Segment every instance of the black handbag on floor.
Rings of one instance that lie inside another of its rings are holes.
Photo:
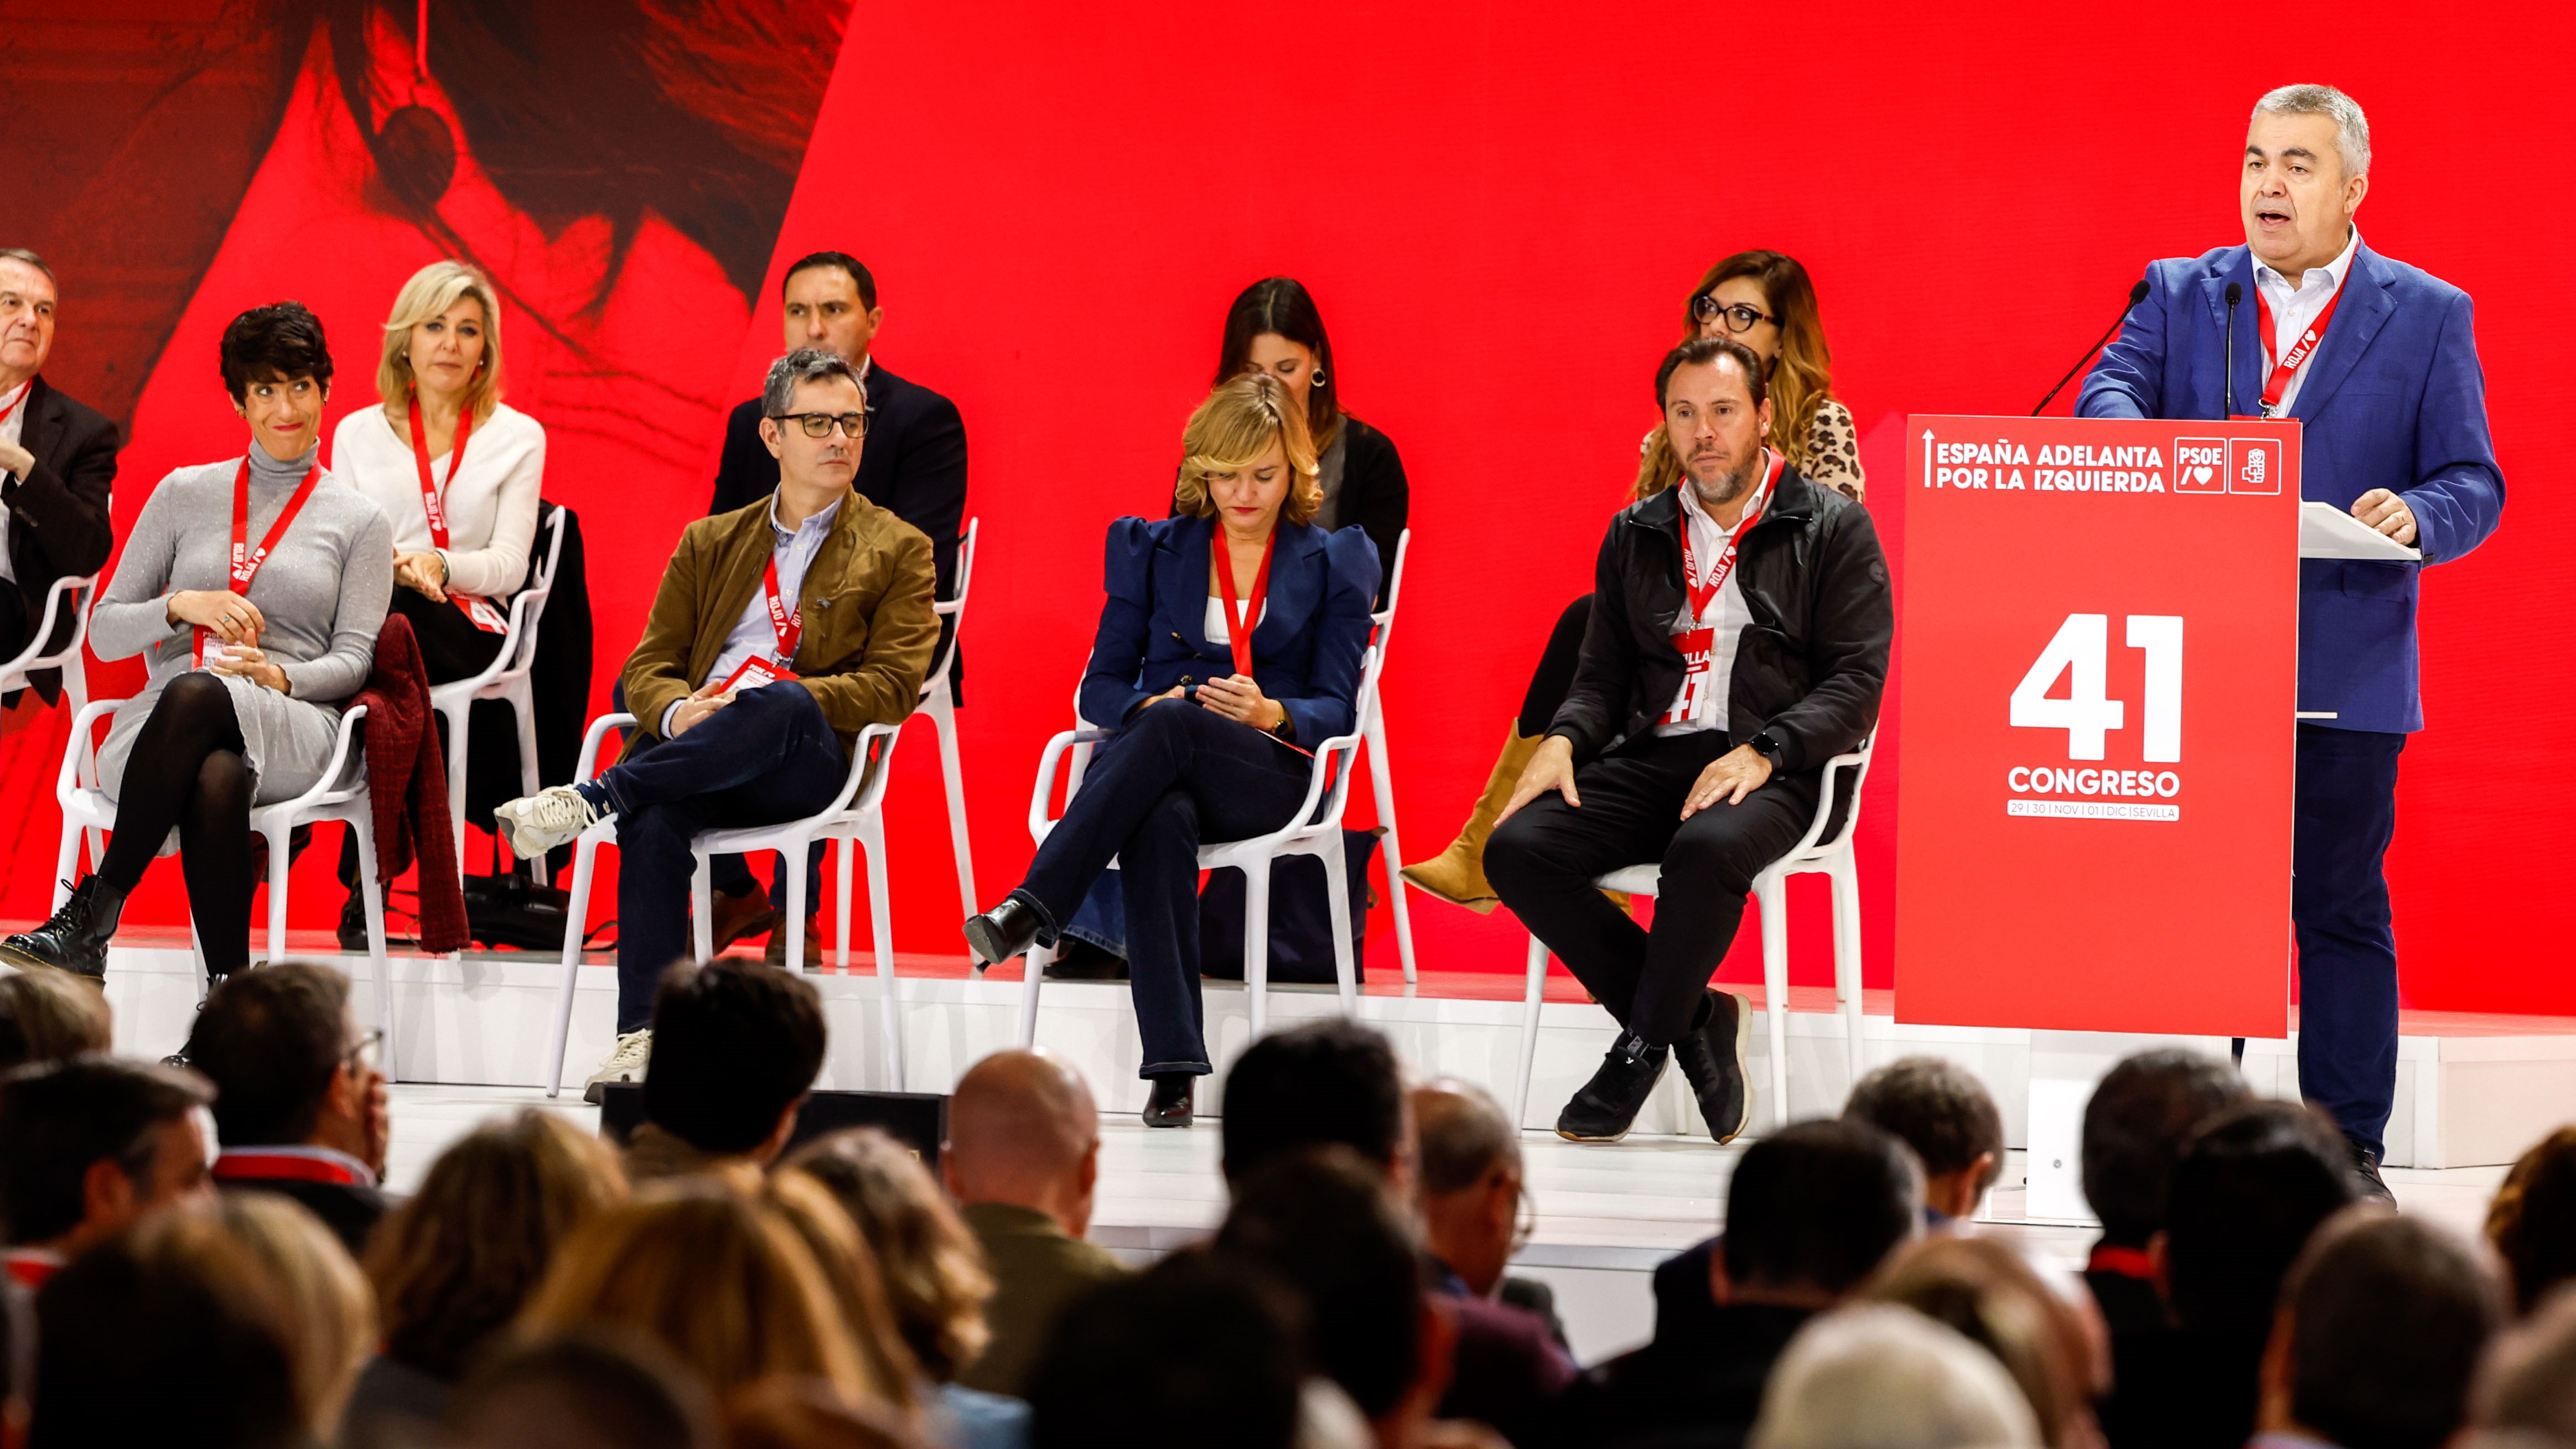
[[[1269,979],[1274,982],[1331,984],[1337,981],[1331,938],[1324,861],[1311,855],[1273,860],[1269,921]],[[1200,942],[1203,977],[1228,980],[1244,980],[1243,944],[1247,904],[1244,872],[1228,867],[1211,872],[1200,896]],[[1349,893],[1355,979],[1364,980],[1363,947],[1368,911],[1374,900],[1368,873],[1378,845],[1377,832],[1344,830],[1346,888]]]

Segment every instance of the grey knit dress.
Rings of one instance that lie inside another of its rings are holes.
[[[377,504],[326,475],[251,583],[248,596],[267,622],[260,645],[288,678],[286,694],[226,675],[259,805],[289,800],[317,783],[330,757],[342,703],[360,690],[370,673],[376,638],[389,606],[393,573],[390,523]],[[98,758],[101,791],[114,800],[135,740],[168,683],[193,668],[191,626],[168,622],[167,598],[176,591],[226,588],[238,458],[174,471],[156,485],[127,540],[116,573],[94,609],[89,644],[103,660],[148,653],[150,672],[142,693],[118,711]],[[256,548],[319,452],[282,464],[253,444],[247,539]],[[349,769],[363,766],[353,748]]]

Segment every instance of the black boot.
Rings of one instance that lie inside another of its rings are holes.
[[[1015,894],[989,911],[972,916],[962,926],[978,965],[996,964],[1024,954],[1037,940],[1043,923],[1038,910]]]
[[[1556,1131],[1568,1140],[1614,1142],[1624,1137],[1667,1066],[1671,1055],[1670,1048],[1650,1046],[1632,1032],[1623,1031],[1594,1075],[1561,1112]]]
[[[1151,1097],[1143,1113],[1144,1124],[1149,1128],[1190,1127],[1194,1120],[1194,1096],[1195,1074],[1164,1074],[1149,1078],[1153,1085]]]
[[[366,953],[369,949],[365,903],[362,886],[352,885],[336,929],[338,943],[344,952]]]
[[[1751,1019],[1750,1001],[1736,994],[1711,990],[1705,994],[1694,1027],[1672,1046],[1673,1054],[1697,1100],[1701,1114],[1715,1142],[1729,1143],[1750,1125],[1751,1099],[1746,1061]]]
[[[1125,959],[1085,940],[1068,936],[1060,941],[1057,957],[1044,970],[1045,980],[1121,981],[1129,980],[1129,968]]]
[[[126,894],[93,873],[81,882],[61,908],[34,930],[0,939],[0,959],[20,968],[36,965],[52,967],[103,982],[108,945],[118,925]]]

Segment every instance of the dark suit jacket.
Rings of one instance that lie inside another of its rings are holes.
[[[1743,1443],[1758,1412],[1768,1374],[1792,1337],[1813,1315],[1806,1310],[1772,1305],[1716,1305],[1677,1328],[1659,1327],[1656,1338],[1645,1347],[1613,1359],[1588,1373],[1559,1401],[1559,1443],[1662,1449],[1730,1449]]]
[[[362,1184],[346,1184],[295,1179],[233,1178],[220,1184],[225,1191],[266,1192],[290,1198],[314,1213],[345,1245],[353,1258],[363,1259],[370,1234],[392,1206],[392,1201],[380,1188]]]
[[[1382,608],[1395,565],[1397,544],[1409,520],[1409,483],[1395,445],[1382,431],[1345,412],[1323,462],[1329,471],[1338,455],[1340,478],[1325,510],[1313,522],[1328,532],[1355,525],[1363,530],[1377,548],[1381,574],[1375,600]],[[1170,512],[1177,517],[1177,490]]]
[[[118,429],[107,418],[51,388],[40,375],[32,382],[25,400],[20,442],[36,459],[28,477],[0,480],[0,499],[11,515],[8,540],[10,560],[31,631],[42,618],[46,593],[57,579],[93,574],[103,569],[113,549],[110,498],[121,440]],[[60,697],[60,671],[48,670],[31,674],[29,683],[49,705]],[[59,617],[49,643],[55,647],[69,640],[76,623],[68,614]]]

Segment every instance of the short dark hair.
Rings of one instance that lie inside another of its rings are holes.
[[[2466,1246],[2441,1229],[2373,1207],[2349,1208],[2314,1234],[2284,1283],[2283,1304],[2291,1310],[2290,1348],[2291,1412],[2296,1421],[2343,1449],[2437,1449],[2461,1426],[2480,1357],[2504,1318],[2502,1296],[2488,1269]]]
[[[823,268],[839,268],[849,275],[865,308],[872,311],[877,305],[877,288],[875,279],[867,267],[849,254],[832,249],[808,253],[791,264],[782,277],[781,296],[783,305],[787,283],[804,271]]]
[[[2167,1209],[2169,1300],[2178,1320],[2188,1329],[2261,1338],[2269,1330],[2283,1278],[2318,1225],[2354,1201],[2357,1193],[2347,1147],[2337,1130],[2319,1113],[2295,1103],[2264,1099],[2228,1109],[2199,1129],[2174,1169]]]
[[[1968,1170],[1982,1154],[1992,1156],[1979,1191],[2000,1175],[2005,1148],[1999,1111],[1992,1097],[1973,1075],[1949,1060],[1911,1055],[1870,1072],[1854,1087],[1842,1114],[1846,1120],[1865,1122],[1887,1131],[1914,1150],[1928,1174],[1941,1175]]]
[[[663,1344],[631,1330],[604,1323],[505,1343],[472,1370],[447,1401],[443,1423],[458,1442],[499,1442],[486,1436],[492,1430],[562,1431],[576,1425],[592,1426],[596,1433],[586,1443],[619,1445],[623,1449],[714,1449],[719,1441],[718,1415],[706,1385]]]
[[[220,371],[228,392],[237,403],[245,402],[249,385],[261,381],[285,381],[305,375],[327,389],[333,375],[333,365],[320,319],[300,302],[284,301],[245,311],[226,325],[219,344]]]
[[[21,1245],[51,1241],[74,1229],[87,1214],[83,1179],[92,1163],[110,1159],[130,1180],[148,1184],[157,1164],[151,1130],[213,1100],[207,1083],[192,1072],[91,1054],[21,1068],[0,1079],[0,1216],[5,1216],[8,1244]]]
[[[1734,1282],[1810,1286],[1838,1296],[1870,1275],[1892,1250],[1911,1236],[1921,1220],[1922,1185],[1914,1159],[1898,1138],[1863,1121],[1811,1119],[1753,1143],[1738,1162],[1729,1185],[1722,1249],[1726,1273]]]
[[[2518,1312],[2532,1314],[2556,1285],[2576,1279],[2576,1125],[2555,1131],[2518,1158],[2493,1199],[2485,1222],[2485,1234],[2509,1267]]]
[[[1666,404],[1669,379],[1681,366],[1709,364],[1721,358],[1732,360],[1746,381],[1751,400],[1757,407],[1767,400],[1769,390],[1768,371],[1757,355],[1743,344],[1730,338],[1693,338],[1678,344],[1664,356],[1655,374],[1655,391],[1659,413]]]
[[[314,1131],[326,1093],[350,1051],[347,980],[336,969],[309,962],[284,962],[232,974],[209,995],[195,1022],[187,1047],[188,1060],[215,1086],[214,1113],[222,1145],[232,1147],[302,1143]]]
[[[1222,1171],[1229,1183],[1238,1181],[1281,1152],[1329,1143],[1347,1146],[1385,1171],[1392,1168],[1402,1150],[1404,1106],[1400,1067],[1387,1037],[1371,1028],[1335,1016],[1262,1037],[1243,1052],[1226,1079],[1222,1107]]]
[[[1276,335],[1313,353],[1318,380],[1310,388],[1307,399],[1308,429],[1318,456],[1331,445],[1341,417],[1338,390],[1340,373],[1318,305],[1304,284],[1290,277],[1272,277],[1256,282],[1237,295],[1229,307],[1222,332],[1217,369],[1211,387],[1219,387],[1246,369],[1253,341],[1262,335]]]
[[[705,965],[676,965],[662,978],[653,1013],[652,1061],[645,1078],[645,1117],[704,1152],[721,1155],[748,1152],[770,1137],[786,1109],[809,1092],[825,1058],[826,1030],[817,992],[799,976],[759,962],[721,959]]]
[[[1233,1260],[1195,1252],[1171,1253],[1143,1274],[1113,1282],[1076,1302],[1062,1315],[1027,1380],[1032,1449],[1123,1449],[1142,1444],[1228,1444],[1250,1449],[1288,1449],[1297,1439],[1303,1359],[1298,1305],[1265,1275]]]
[[[772,419],[783,418],[792,407],[796,388],[806,382],[827,380],[836,377],[848,380],[865,395],[865,389],[851,365],[835,354],[820,349],[799,348],[774,360],[765,377],[761,401],[762,417]]]
[[[2105,1242],[2143,1250],[2166,1223],[2166,1204],[2174,1168],[2196,1128],[2218,1112],[2252,1098],[2244,1079],[2227,1062],[2186,1049],[2164,1048],[2135,1054],[2118,1063],[2095,1088],[2083,1116],[2080,1157],[2083,1194],[2102,1224]]]
[[[44,275],[48,281],[59,288],[59,282],[53,271],[40,255],[31,249],[15,247],[0,247],[0,259],[16,260],[34,268]]]
[[[1382,1168],[1337,1143],[1270,1158],[1237,1182],[1234,1203],[1212,1244],[1219,1255],[1256,1265],[1301,1297],[1306,1321],[1307,1357],[1312,1367],[1333,1379],[1369,1418],[1381,1417],[1396,1407],[1416,1377],[1420,1362],[1419,1315],[1424,1293],[1422,1252],[1386,1191]]]

